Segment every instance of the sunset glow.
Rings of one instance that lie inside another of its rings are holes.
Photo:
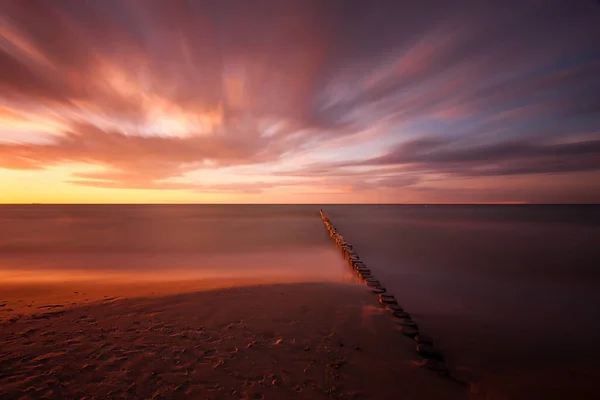
[[[459,9],[442,0],[411,3],[371,1],[350,9],[343,1],[246,2],[242,1],[60,1],[34,2],[7,0],[0,3],[0,203],[452,203],[521,202],[556,203],[600,201],[600,11],[597,1],[519,2],[516,8],[504,2],[465,2]]]

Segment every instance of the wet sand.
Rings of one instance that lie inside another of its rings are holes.
[[[54,307],[38,308],[44,304],[6,312],[8,305],[23,303],[36,292],[33,285],[10,291],[3,290],[0,304],[5,304],[0,323],[0,399],[49,398],[144,398],[163,399],[186,398],[209,399],[335,399],[463,398],[467,396],[465,387],[420,366],[414,341],[400,334],[395,318],[376,303],[376,297],[365,286],[339,283],[298,283],[257,285],[194,291],[193,282],[183,286],[153,285],[154,294],[123,292],[115,296],[121,288],[115,288],[109,297],[98,298],[107,287],[87,288],[89,298],[71,301],[84,294],[62,291],[65,296],[61,304],[58,288],[52,292]],[[37,291],[37,301],[51,300]]]

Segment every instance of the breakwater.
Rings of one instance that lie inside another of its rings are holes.
[[[320,215],[324,225],[330,236],[340,250],[343,256],[358,279],[367,285],[373,294],[377,295],[379,304],[383,307],[391,312],[394,317],[398,319],[398,326],[401,333],[406,337],[410,338],[415,341],[415,349],[418,355],[424,358],[421,365],[444,376],[449,375],[449,370],[445,364],[443,354],[434,345],[431,337],[421,332],[418,325],[413,319],[411,315],[400,306],[395,296],[388,292],[386,287],[374,276],[371,270],[361,259],[351,243],[347,241],[331,222],[324,212],[320,209]]]

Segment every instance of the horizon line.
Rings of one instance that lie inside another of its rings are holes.
[[[0,206],[43,205],[150,205],[222,205],[220,206],[235,205],[308,205],[322,206],[333,205],[418,205],[428,206],[432,205],[518,205],[600,205],[600,203],[583,202],[579,203],[541,203],[519,202],[448,202],[426,203],[193,203],[189,202],[155,203],[71,203],[45,203],[41,202],[21,203],[0,203]]]

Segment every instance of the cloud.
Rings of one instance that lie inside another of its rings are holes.
[[[231,135],[190,136],[186,138],[130,135],[121,132],[105,131],[91,125],[80,125],[48,144],[10,143],[0,144],[0,167],[12,169],[34,169],[64,163],[87,163],[107,168],[110,172],[75,174],[80,178],[128,182],[153,181],[180,175],[208,162],[218,166],[222,166],[263,162],[276,157],[278,153],[269,153],[269,140],[250,133],[241,138]]]
[[[600,171],[600,140],[591,140],[580,142],[546,144],[518,140],[471,146],[459,145],[451,141],[435,138],[429,138],[410,141],[397,146],[385,155],[361,162],[362,165],[377,166],[403,166],[412,171],[417,171],[465,176],[485,176],[594,171]],[[337,165],[343,167],[349,165]]]
[[[70,0],[37,3],[9,0],[0,3],[0,168],[35,170],[63,164],[91,164],[97,172],[73,171],[70,184],[115,188],[258,192],[278,187],[291,191],[307,178],[317,179],[314,185],[337,187],[356,192],[421,187],[437,173],[453,177],[480,176],[491,180],[510,175],[577,173],[598,170],[597,134],[600,130],[600,13],[595,2],[514,0],[499,2],[429,0],[421,2],[274,1],[252,2],[229,0],[220,2],[111,0],[93,3]],[[202,174],[238,166],[237,173],[212,186],[201,183]],[[256,183],[236,184],[243,167],[257,175]],[[276,184],[261,178],[266,175],[280,181]]]

